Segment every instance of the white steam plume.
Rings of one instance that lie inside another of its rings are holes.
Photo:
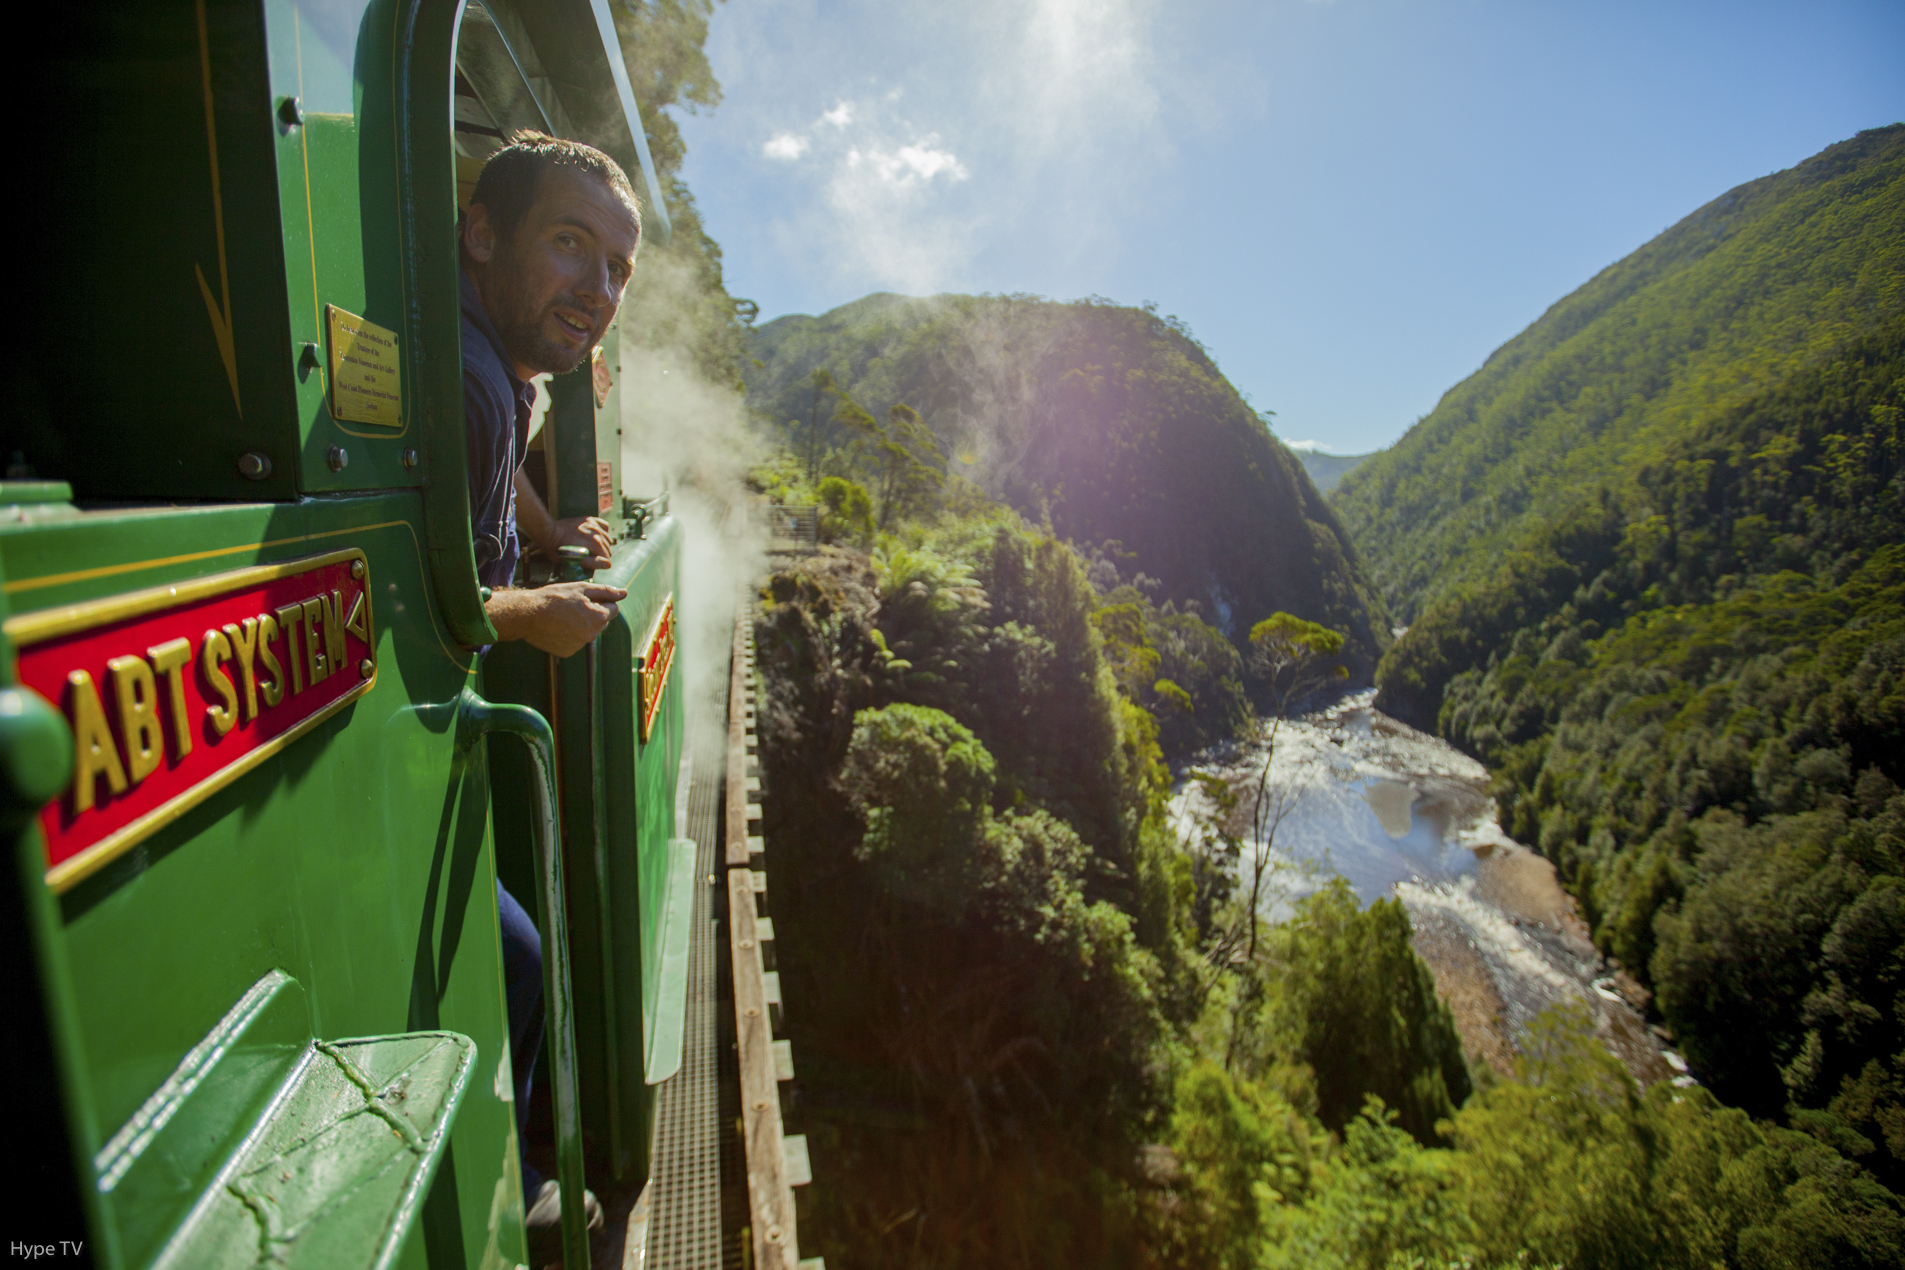
[[[767,541],[743,481],[760,453],[760,442],[749,425],[742,393],[701,373],[695,354],[695,340],[717,313],[692,266],[659,251],[642,256],[632,284],[637,294],[621,346],[623,425],[623,488],[626,495],[647,498],[668,488],[671,512],[681,520],[685,534],[678,596],[681,652],[686,664],[689,700],[700,701],[726,678],[737,598],[764,573]]]

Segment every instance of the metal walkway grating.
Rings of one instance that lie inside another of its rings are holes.
[[[711,879],[718,873],[718,812],[723,774],[727,685],[723,679],[707,700],[698,703],[691,726],[691,779],[686,832],[697,845],[697,875],[682,1066],[678,1074],[658,1087],[656,1135],[652,1154],[653,1206],[647,1241],[646,1267],[655,1270],[722,1270],[721,1087],[717,1029],[721,1006],[716,979],[717,936]]]

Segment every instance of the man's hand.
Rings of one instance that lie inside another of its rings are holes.
[[[502,641],[523,640],[538,649],[560,657],[568,657],[594,640],[606,626],[614,614],[613,605],[628,596],[623,588],[574,581],[530,589],[495,589],[486,605],[486,612]]]
[[[598,570],[611,568],[612,531],[607,522],[596,516],[565,519],[553,522],[554,530],[550,541],[539,544],[546,556],[553,560],[559,559],[557,549],[563,546],[575,545],[592,549],[595,554],[591,567]]]
[[[595,516],[578,517],[555,520],[541,501],[528,479],[519,469],[513,476],[518,528],[530,538],[541,552],[552,561],[558,560],[558,548],[568,545],[587,547],[596,554],[591,567],[598,570],[611,568],[612,530],[607,522]]]

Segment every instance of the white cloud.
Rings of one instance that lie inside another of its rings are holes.
[[[785,162],[792,162],[799,159],[809,148],[810,143],[807,139],[790,132],[783,132],[776,135],[763,145],[761,154],[770,159]]]
[[[832,108],[821,115],[820,122],[826,123],[838,128],[843,128],[853,120],[855,113],[855,108],[852,102],[842,99]]]
[[[958,158],[949,151],[933,148],[930,143],[935,137],[917,145],[901,147],[898,153],[899,160],[923,178],[928,179],[944,171],[954,181],[966,179],[969,174]]]
[[[848,169],[864,169],[884,185],[903,189],[944,173],[950,181],[966,180],[970,173],[951,151],[934,147],[939,138],[935,135],[890,151],[874,148],[849,150],[845,162]]]
[[[1306,440],[1295,440],[1282,442],[1288,450],[1305,452],[1320,450],[1322,442],[1312,439]]]
[[[967,166],[932,133],[905,143],[879,139],[850,147],[838,159],[827,185],[825,199],[831,224],[813,228],[837,245],[826,255],[843,261],[870,284],[917,294],[942,287],[973,254],[978,223],[955,199],[948,201],[950,187],[969,178]]]

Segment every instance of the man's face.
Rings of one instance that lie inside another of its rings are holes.
[[[484,205],[472,205],[465,229],[464,246],[475,266],[473,273],[484,306],[521,378],[572,370],[586,359],[614,318],[631,273],[638,233],[632,213],[606,182],[573,169],[557,167],[544,174],[537,197],[507,245],[498,241]]]

